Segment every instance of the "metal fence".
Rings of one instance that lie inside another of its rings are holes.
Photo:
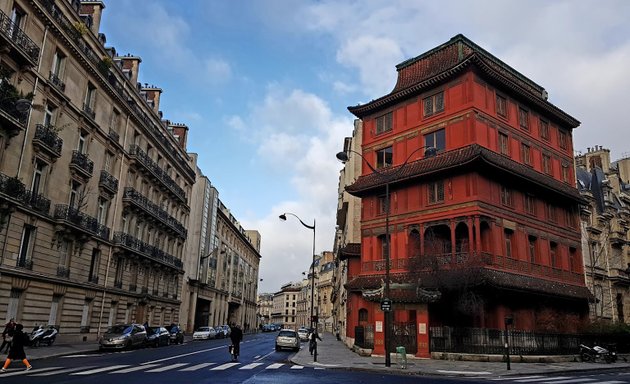
[[[569,355],[578,353],[580,344],[605,346],[623,353],[630,352],[630,334],[575,334],[541,333],[517,330],[508,330],[508,336],[511,355]],[[438,327],[431,327],[429,331],[431,352],[467,353],[472,354],[505,354],[505,330],[495,329]]]

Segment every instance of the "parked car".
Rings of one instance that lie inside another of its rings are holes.
[[[222,338],[229,337],[231,330],[229,326],[227,325],[220,325],[214,328],[216,329],[217,334],[216,338]]]
[[[279,351],[284,348],[291,349],[295,351],[299,351],[300,347],[300,342],[298,334],[295,330],[289,329],[282,329],[278,334],[275,341],[275,350]]]
[[[183,344],[184,340],[184,332],[178,325],[172,324],[164,327],[169,331],[170,335],[170,343],[173,344]]]
[[[197,329],[193,334],[193,341],[196,340],[207,340],[216,338],[217,332],[213,327],[206,326],[202,326]]]
[[[297,332],[299,337],[300,341],[308,341],[309,333],[310,333],[308,329],[304,327],[300,327]]]
[[[99,341],[99,350],[108,349],[122,349],[145,345],[147,338],[147,333],[143,325],[137,324],[120,324],[111,327],[105,332]]]
[[[147,345],[156,347],[163,346],[168,346],[170,343],[170,334],[168,330],[164,327],[146,327],[147,335]]]

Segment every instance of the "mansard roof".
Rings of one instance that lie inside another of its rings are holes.
[[[553,117],[567,128],[576,128],[580,122],[549,102],[545,89],[524,76],[464,36],[460,34],[454,37],[447,42],[417,57],[405,61],[397,65],[398,77],[395,87],[389,94],[371,101],[366,104],[348,107],[349,111],[359,118],[364,117],[426,91],[461,74],[468,69],[473,69],[489,80],[499,83],[502,87],[509,90],[515,95],[525,100]]]
[[[565,198],[569,198],[580,203],[586,202],[580,195],[577,189],[550,176],[537,171],[508,157],[490,150],[477,144],[473,144],[468,146],[441,153],[433,157],[428,157],[408,163],[402,168],[398,166],[381,169],[379,174],[375,173],[360,176],[354,183],[346,187],[346,191],[351,194],[360,197],[373,194],[375,190],[381,188],[388,180],[390,185],[399,184],[423,177],[436,174],[457,168],[483,163],[534,184],[548,191],[555,192]]]

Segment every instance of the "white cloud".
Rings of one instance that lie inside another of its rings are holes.
[[[226,82],[230,80],[232,75],[232,71],[230,65],[227,61],[220,59],[206,59],[205,62],[206,75],[207,79],[214,83],[219,83]]]

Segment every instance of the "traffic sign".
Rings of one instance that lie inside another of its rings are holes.
[[[392,302],[390,299],[384,298],[381,302],[381,310],[384,312],[390,312],[392,309]]]

